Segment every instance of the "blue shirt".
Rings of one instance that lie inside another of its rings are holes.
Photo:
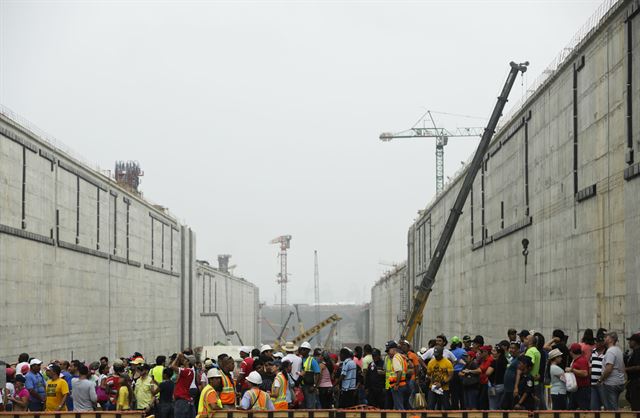
[[[320,372],[320,368],[318,363],[316,359],[313,357],[308,356],[308,357],[302,359],[302,366],[304,371],[308,371],[305,365],[309,358],[311,358],[310,370],[315,374],[319,374]]]
[[[514,392],[515,387],[516,373],[520,363],[518,357],[514,357],[510,363],[507,367],[504,377],[504,392]]]
[[[452,354],[456,357],[456,361],[453,366],[454,366],[454,372],[456,373],[464,369],[464,364],[460,363],[460,361],[463,357],[467,355],[467,351],[460,347],[455,348],[457,349],[452,350]]]
[[[351,390],[355,390],[357,385],[356,379],[357,367],[355,363],[352,359],[346,359],[342,365],[341,376],[343,376],[343,379],[341,383],[341,389],[344,391]]]
[[[25,377],[25,386],[28,391],[34,389],[41,397],[43,403],[46,399],[45,386],[45,382],[43,376],[39,373],[34,373],[30,370]],[[41,402],[31,396],[30,395],[29,402],[34,403]]]
[[[69,396],[67,397],[66,404],[67,408],[70,412],[74,410],[73,404],[72,391],[72,381],[73,377],[70,373],[66,371],[62,371],[61,373],[61,377],[67,382],[69,390]]]

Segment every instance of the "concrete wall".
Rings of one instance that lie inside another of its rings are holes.
[[[195,233],[187,226],[179,224],[166,210],[154,206],[136,194],[127,192],[105,176],[90,169],[49,144],[0,113],[0,336],[0,358],[12,359],[24,351],[44,359],[57,358],[78,358],[96,358],[100,355],[120,356],[139,351],[148,356],[174,352],[182,347],[209,344],[209,335],[201,333],[202,324],[198,309],[195,255]],[[244,318],[246,308],[238,304],[220,308],[233,317]],[[256,295],[249,298],[255,316],[258,308],[257,291],[253,285],[248,285]],[[256,328],[243,323],[236,326],[231,319],[231,325],[252,330]],[[256,342],[255,332],[251,331],[247,343]],[[223,298],[218,302],[223,305],[234,300]]]
[[[402,289],[408,289],[408,280],[406,262],[386,274],[376,282],[371,291],[370,316],[370,343],[373,347],[382,348],[387,341],[400,335],[406,314],[407,306],[406,302],[409,297],[402,297],[407,293]]]
[[[195,334],[198,341],[202,341],[209,346],[219,343],[225,344],[229,341],[236,345],[257,345],[260,340],[259,307],[259,289],[254,285],[246,280],[218,270],[212,267],[207,262],[199,261],[197,263],[194,300],[195,304],[195,311],[198,317]],[[235,331],[235,335],[225,335],[225,329],[228,334]]]
[[[571,54],[560,68],[495,135],[483,168],[477,177],[441,267],[424,313],[422,342],[440,332],[448,334],[484,334],[491,342],[504,338],[507,328],[534,328],[549,336],[554,328],[563,328],[574,340],[587,328],[606,327],[626,334],[639,329],[640,265],[636,243],[640,237],[640,141],[638,109],[640,105],[640,21],[634,3],[621,1],[615,5],[600,23]],[[420,282],[462,182],[461,175],[428,207],[410,228],[408,242],[408,284],[411,288]],[[530,241],[525,265],[522,242],[526,237]],[[374,288],[372,295],[384,292]]]

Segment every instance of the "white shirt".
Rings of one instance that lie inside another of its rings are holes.
[[[293,379],[298,380],[299,376],[299,373],[302,367],[302,358],[292,353],[290,353],[283,357],[282,361],[286,360],[292,363],[291,375]]]
[[[16,370],[16,374],[18,374],[22,375],[21,371],[24,365],[26,365],[29,369],[30,367],[28,362],[22,362],[17,364],[15,370]]]
[[[457,359],[453,353],[445,347],[443,350],[443,357],[449,359],[454,365],[457,363]],[[429,348],[422,357],[424,361],[428,363],[428,359],[429,360],[434,357],[434,348]]]

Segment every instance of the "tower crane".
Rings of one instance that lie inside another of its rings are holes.
[[[413,138],[436,138],[436,193],[438,194],[443,190],[444,182],[444,146],[446,146],[449,138],[460,137],[481,137],[483,133],[484,129],[479,127],[471,127],[457,128],[453,131],[437,127],[431,111],[427,111],[410,129],[395,133],[385,132],[380,135],[379,139],[384,142],[388,142],[394,139]],[[432,128],[427,126],[432,124]]]
[[[277,274],[277,283],[280,284],[281,290],[281,320],[284,321],[284,313],[287,300],[287,285],[288,281],[287,262],[287,251],[290,247],[291,235],[282,235],[271,240],[270,244],[280,244],[280,251],[279,255],[280,259],[280,273]]]

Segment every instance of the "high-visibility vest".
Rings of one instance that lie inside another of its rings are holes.
[[[385,358],[385,389],[390,389],[391,385],[391,376],[395,374],[393,370],[393,368],[392,359],[387,355]]]
[[[207,384],[200,395],[198,407],[198,418],[203,418],[209,415],[213,411],[210,407],[209,403],[206,400],[207,396],[213,391],[215,393],[215,389],[211,386]],[[222,408],[222,403],[219,396],[217,398],[217,404],[220,409]]]
[[[313,358],[312,356],[308,356],[305,360],[304,362],[303,369],[306,372],[312,371],[312,362]]]
[[[275,378],[274,382],[279,382],[278,394],[277,398],[272,396],[272,400],[274,404],[276,410],[288,410],[288,403],[286,399],[287,394],[288,390],[288,380],[281,371]],[[274,385],[272,385],[271,394],[275,393],[276,389]]]
[[[222,373],[222,380],[223,386],[222,390],[220,394],[220,399],[223,405],[236,405],[235,385],[232,379],[224,373]]]
[[[255,388],[249,390],[251,410],[267,410],[267,400],[268,394],[262,390]]]
[[[399,386],[402,386],[406,385],[406,375],[408,368],[407,359],[401,354],[396,352],[394,359],[398,357],[402,365],[401,378],[400,376]],[[395,371],[394,371],[392,366],[391,368],[392,374],[389,379],[390,386],[396,384],[397,376]]]

